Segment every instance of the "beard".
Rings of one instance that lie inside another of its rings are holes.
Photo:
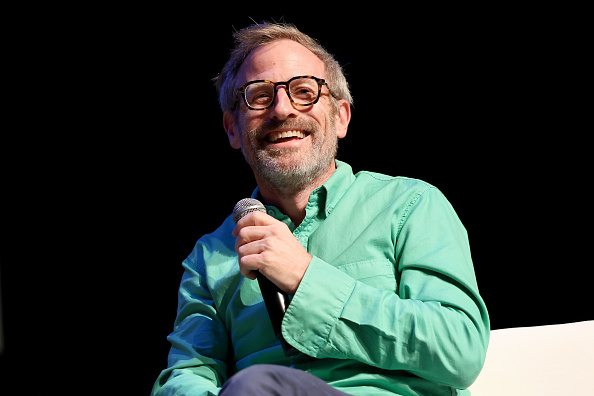
[[[260,177],[283,196],[291,196],[315,184],[317,180],[324,176],[332,165],[337,153],[338,143],[334,117],[330,117],[329,131],[320,131],[320,126],[312,120],[289,119],[280,121],[272,119],[266,120],[260,127],[246,131],[245,124],[240,124],[241,148],[243,155],[255,174]],[[278,149],[272,144],[266,142],[265,137],[268,133],[278,129],[308,131],[308,137],[311,141],[311,148],[309,153],[298,153],[297,150],[304,150],[304,148],[292,148]]]

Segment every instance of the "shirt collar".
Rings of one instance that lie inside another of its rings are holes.
[[[325,183],[319,188],[325,192],[324,196],[325,198],[325,213],[327,217],[332,211],[347,190],[354,181],[355,177],[353,174],[351,166],[344,162],[335,159],[337,169]]]
[[[335,159],[335,162],[337,169],[324,184],[313,191],[312,194],[324,191],[320,198],[323,197],[322,201],[318,203],[319,207],[324,207],[324,212],[325,216],[329,215],[353,182],[354,182],[355,178],[353,174],[351,166],[344,162]],[[256,187],[251,196],[251,198],[262,200],[262,198],[258,187]]]

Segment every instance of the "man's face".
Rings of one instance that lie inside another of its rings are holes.
[[[256,174],[280,190],[291,194],[291,189],[299,190],[334,168],[334,159],[337,147],[337,139],[346,135],[346,126],[340,115],[346,110],[336,108],[332,101],[327,87],[323,86],[320,99],[316,104],[308,106],[294,106],[287,95],[285,86],[279,86],[277,90],[277,95],[271,107],[263,110],[251,110],[240,100],[231,126],[228,121],[232,114],[227,114],[225,124],[233,148],[241,148],[246,159]],[[238,86],[254,80],[286,81],[296,76],[311,75],[320,78],[326,78],[324,65],[320,59],[302,45],[290,40],[279,40],[254,50],[245,60],[238,72]],[[283,133],[288,133],[289,137],[278,137]]]

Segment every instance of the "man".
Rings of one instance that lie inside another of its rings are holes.
[[[354,175],[348,164],[335,160],[338,139],[345,137],[351,114],[349,89],[339,64],[314,40],[289,25],[265,24],[250,26],[236,34],[237,45],[216,81],[225,127],[232,148],[241,149],[259,184],[253,195],[266,205],[267,213],[252,212],[234,224],[230,215],[214,233],[203,236],[183,264],[185,271],[180,285],[178,313],[172,334],[168,338],[172,345],[166,370],[161,373],[152,390],[155,395],[400,395],[463,394],[479,373],[485,357],[489,333],[489,321],[486,308],[478,292],[466,232],[450,204],[436,188],[421,181],[366,172]],[[282,322],[282,337],[300,353],[287,358],[274,334],[256,277],[258,271],[292,298]]]

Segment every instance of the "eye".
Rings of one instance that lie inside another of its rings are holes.
[[[294,99],[305,101],[309,101],[314,100],[317,96],[317,86],[315,87],[305,84],[299,84],[301,85],[291,87],[291,94]]]
[[[266,93],[262,92],[264,93],[259,93],[256,95],[251,97],[250,100],[252,102],[259,103],[266,102],[270,100],[271,96],[269,93]]]
[[[273,86],[267,83],[261,83],[259,84],[253,84],[249,86],[246,90],[246,99],[250,105],[257,105],[268,104],[272,100],[273,94]]]
[[[297,94],[303,95],[312,94],[314,91],[311,89],[307,87],[302,87],[304,88],[299,88],[299,91],[298,89]]]

